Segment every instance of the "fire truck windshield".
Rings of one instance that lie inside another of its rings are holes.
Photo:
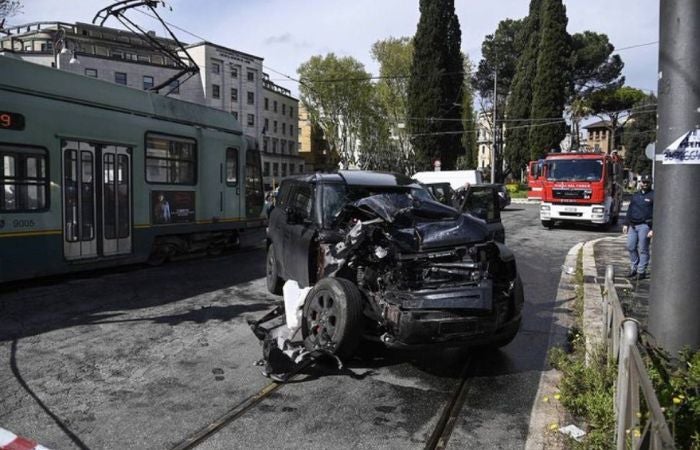
[[[590,159],[570,159],[566,160],[558,159],[547,163],[547,181],[596,181],[601,179],[602,175],[603,161]]]

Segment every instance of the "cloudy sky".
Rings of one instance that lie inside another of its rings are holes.
[[[371,44],[388,37],[413,36],[419,18],[418,0],[171,0],[165,3],[173,9],[159,7],[159,12],[166,21],[191,33],[174,30],[182,41],[189,43],[205,40],[262,57],[271,79],[297,93],[297,85],[280,74],[296,77],[297,67],[312,56],[332,52],[360,60],[369,72],[376,74],[379,70],[370,55]],[[589,30],[607,34],[622,56],[628,85],[656,92],[658,44],[638,46],[658,41],[659,0],[565,0],[569,20],[568,31],[572,33]],[[480,57],[480,47],[485,35],[493,32],[499,21],[508,18],[521,18],[527,14],[529,0],[454,0],[462,31],[462,48],[476,64]],[[91,22],[96,11],[113,2],[108,0],[23,0],[24,6],[22,13],[9,19],[9,25],[40,21]],[[129,17],[144,27],[164,36],[163,28],[149,17],[132,11]],[[118,27],[118,22],[112,18],[104,25]]]

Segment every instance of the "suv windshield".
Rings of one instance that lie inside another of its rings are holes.
[[[547,181],[592,181],[601,180],[603,164],[602,160],[581,159],[573,159],[569,160],[555,160],[548,163]]]
[[[360,186],[348,186],[344,184],[327,183],[322,185],[321,194],[322,192],[322,216],[324,228],[332,226],[335,218],[344,206],[349,203],[378,194],[403,194],[407,197],[411,195],[414,199],[435,201],[425,189],[413,187],[382,187]]]

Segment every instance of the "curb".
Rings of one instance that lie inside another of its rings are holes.
[[[560,372],[553,368],[542,372],[536,396],[531,412],[527,439],[525,445],[525,450],[533,450],[557,448],[564,448],[558,437],[558,432],[553,436],[550,426],[556,423],[558,431],[559,424],[564,418],[560,409],[555,402],[545,401],[544,397],[555,393],[561,376]],[[568,251],[563,268],[555,301],[557,308],[553,310],[548,345],[548,350],[556,346],[563,346],[567,341],[567,332],[573,325],[573,304],[575,297],[575,270],[566,270],[570,268],[575,268],[579,250],[584,247],[584,243],[578,243]],[[566,331],[557,331],[555,325],[561,329]]]

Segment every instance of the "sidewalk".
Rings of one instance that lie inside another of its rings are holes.
[[[605,282],[605,272],[608,265],[613,265],[617,293],[626,316],[636,319],[640,322],[642,328],[647,330],[650,283],[653,277],[642,280],[624,278],[629,269],[629,258],[626,248],[626,236],[621,235],[616,237],[610,237],[597,240],[593,243],[596,277],[596,282],[602,286]]]

